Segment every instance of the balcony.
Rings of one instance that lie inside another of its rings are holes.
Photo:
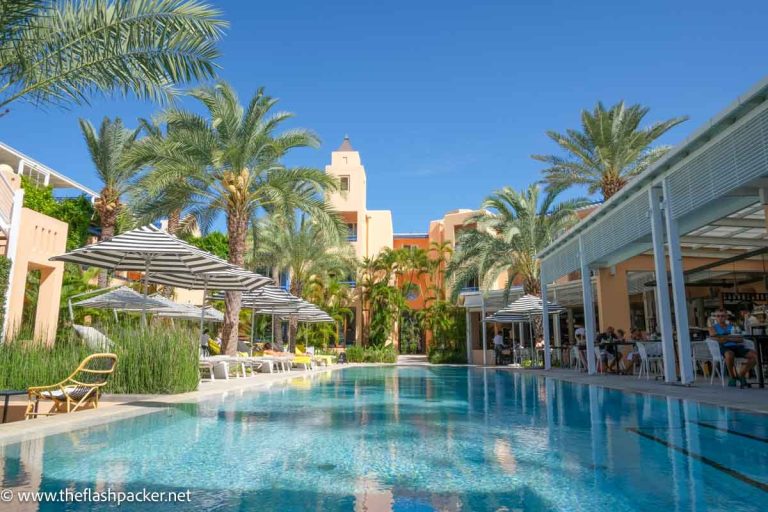
[[[349,242],[357,242],[357,234],[351,234],[347,236],[346,239]]]

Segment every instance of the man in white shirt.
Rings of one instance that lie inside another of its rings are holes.
[[[494,348],[499,348],[504,345],[503,336],[501,332],[497,332],[493,338],[493,342]]]

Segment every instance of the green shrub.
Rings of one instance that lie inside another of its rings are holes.
[[[196,390],[198,385],[198,334],[192,329],[172,328],[162,325],[144,329],[139,326],[122,323],[100,328],[115,344],[114,351],[118,356],[117,368],[106,387],[104,392],[132,394],[165,394],[186,392]],[[41,344],[17,340],[0,345],[0,389],[25,389],[30,386],[53,384],[67,377],[91,351],[69,330],[65,329],[57,337],[56,343],[50,348]]]
[[[114,350],[119,359],[117,369],[105,391],[112,393],[141,394],[168,394],[192,391],[197,389],[199,380],[199,354],[198,350],[199,334],[193,329],[155,325],[148,328],[137,326],[118,326],[105,330],[105,334],[116,343]]]
[[[11,260],[4,256],[0,256],[0,326],[2,326],[4,321],[6,295],[9,284],[11,264]]]
[[[362,347],[357,345],[346,348],[346,354],[348,362],[357,363],[361,362],[370,363],[395,363],[397,359],[397,354],[392,346],[378,347],[374,346],[370,347]]]
[[[429,362],[433,364],[467,364],[466,352],[458,349],[443,349],[436,347],[429,349],[428,358]]]

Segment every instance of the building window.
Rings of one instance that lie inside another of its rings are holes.
[[[348,231],[347,238],[348,241],[357,241],[357,224],[355,223],[348,223],[347,226]]]
[[[349,187],[350,185],[349,181],[349,176],[341,176],[340,179],[340,190],[343,191],[349,191]]]

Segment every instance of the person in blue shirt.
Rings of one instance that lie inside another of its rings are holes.
[[[755,351],[750,349],[744,344],[742,336],[735,336],[733,330],[733,325],[727,321],[727,312],[723,309],[719,309],[715,314],[715,323],[709,327],[709,333],[710,337],[718,341],[720,347],[720,351],[724,358],[730,377],[729,382],[729,386],[735,386],[740,383],[741,387],[747,387],[746,377],[757,362],[757,355]],[[746,362],[742,367],[740,372],[736,371],[734,362],[736,357],[745,358]]]

